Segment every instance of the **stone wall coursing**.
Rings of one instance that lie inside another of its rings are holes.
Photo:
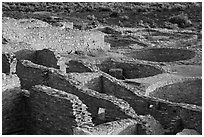
[[[143,134],[148,135],[162,135],[164,134],[164,130],[161,124],[150,115],[141,115],[139,116],[143,119],[144,125],[139,126],[141,127],[138,126],[138,128],[142,129],[143,131],[144,132],[139,132],[139,129],[137,132],[138,135],[142,134],[145,135]]]
[[[202,113],[201,107],[179,103],[174,103],[166,101],[159,99],[147,97],[138,94],[137,91],[133,91],[125,84],[115,79],[104,73],[103,84],[106,89],[102,89],[105,93],[103,94],[81,86],[80,82],[71,78],[67,76],[69,75],[59,73],[56,69],[47,68],[39,65],[36,65],[28,61],[23,61],[19,67],[23,73],[18,75],[21,79],[22,85],[27,85],[27,89],[34,85],[39,84],[44,84],[51,87],[76,95],[88,106],[88,111],[92,114],[93,118],[97,118],[98,108],[105,108],[107,111],[106,115],[112,120],[116,118],[125,118],[130,117],[137,118],[135,111],[139,114],[148,114],[152,115],[155,119],[159,121],[165,129],[174,128],[174,125],[170,124],[172,120],[176,117],[180,118],[182,122],[182,126],[185,128],[190,128],[194,129],[200,133],[202,133]],[[35,77],[34,79],[38,78],[38,81],[31,82],[29,78]],[[193,117],[191,120],[184,116]],[[133,111],[131,107],[133,107]]]
[[[60,77],[58,73],[53,73],[49,75],[48,84],[48,86],[62,90],[66,92],[71,93],[78,96],[88,107],[89,112],[93,115],[92,116],[95,120],[95,124],[100,124],[100,121],[96,118],[98,118],[98,110],[99,108],[103,108],[106,110],[105,115],[106,115],[105,120],[110,121],[117,119],[132,117],[136,118],[136,113],[130,107],[128,103],[123,100],[113,97],[115,96],[111,96],[104,94],[100,93],[90,89],[81,87],[79,84],[80,83],[73,83],[75,82],[70,79],[70,80],[65,77],[61,76]],[[75,85],[79,85],[80,86],[75,86]]]
[[[186,104],[178,103],[174,103],[154,98],[146,97],[138,94],[137,91],[133,91],[126,86],[128,85],[122,84],[113,78],[109,78],[106,74],[102,77],[103,83],[103,92],[107,94],[114,95],[114,96],[122,99],[128,102],[133,109],[134,109],[137,114],[145,115],[149,114],[151,115],[162,124],[165,129],[170,128],[172,128],[170,124],[172,119],[173,119],[178,116],[179,117],[180,117],[183,123],[182,123],[185,128],[189,128],[190,127],[197,130],[197,131],[201,133],[202,131],[202,111],[201,107]],[[192,117],[192,119],[189,119],[185,116]]]
[[[4,21],[3,20],[2,27],[3,29],[2,33],[4,38],[9,39],[12,41],[20,42],[24,42],[29,44],[35,49],[41,50],[42,49],[46,48],[50,48],[55,50],[61,53],[69,53],[75,51],[87,51],[97,49],[108,50],[111,48],[106,44],[104,42],[104,34],[98,31],[91,31],[69,30],[62,29],[58,27],[35,27],[29,28],[30,27],[25,28],[23,24],[21,24],[21,21],[13,19],[8,19]]]
[[[22,61],[18,63],[17,68],[17,74],[21,80],[21,84],[22,88],[24,88],[28,89],[35,85],[44,85],[57,89],[65,91],[65,92],[73,94],[79,97],[79,99],[83,102],[88,106],[88,110],[92,115],[94,123],[95,124],[100,124],[101,122],[98,118],[98,109],[103,107],[106,111],[106,117],[105,121],[111,121],[117,119],[132,117],[134,118],[138,118],[137,115],[127,102],[121,99],[115,98],[114,96],[110,96],[105,94],[102,94],[87,88],[81,86],[80,83],[75,80],[71,79],[71,78],[55,69],[43,67],[44,66],[33,64],[32,62],[28,61]]]
[[[80,127],[74,128],[74,135],[136,135],[137,133],[137,121],[133,119],[120,119],[120,120],[108,122],[91,128],[78,128]]]
[[[29,110],[28,124],[27,122],[28,128],[28,134],[34,134],[41,135],[45,134],[50,135],[57,135],[55,134],[62,135],[73,134],[72,128],[77,126],[81,127],[80,126],[84,125],[93,126],[93,125],[90,114],[86,109],[87,109],[86,105],[76,96],[72,94],[71,94],[44,86],[37,85],[35,86],[29,90],[30,94],[29,98],[27,102],[29,104],[30,112]]]

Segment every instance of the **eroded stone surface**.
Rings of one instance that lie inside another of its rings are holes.
[[[29,113],[30,115],[28,119],[29,123],[27,123],[28,125],[28,130],[29,134],[73,134],[72,131],[72,127],[77,126],[87,125],[88,126],[93,126],[91,115],[87,110],[87,108],[85,104],[76,96],[65,92],[50,88],[51,87],[42,86],[38,85],[31,89],[30,90],[30,95],[28,101],[30,109]]]
[[[50,48],[62,53],[68,53],[76,51],[87,51],[96,49],[109,50],[110,46],[109,48],[104,42],[104,36],[101,32],[95,31],[89,31],[69,30],[65,30],[55,27],[45,26],[47,27],[39,27],[31,28],[27,27],[26,29],[22,23],[21,25],[21,20],[12,19],[8,19],[3,21],[2,26],[3,24],[3,30],[2,34],[6,39],[10,39],[11,41],[24,42],[29,44],[34,48],[40,50],[46,48]]]
[[[176,134],[177,135],[200,135],[198,132],[192,129],[184,129],[183,131]]]
[[[178,104],[157,99],[147,97],[140,95],[136,92],[132,91],[128,86],[121,82],[111,77],[104,73],[103,80],[103,94],[90,89],[81,87],[80,83],[73,79],[73,77],[66,76],[53,69],[44,67],[39,65],[36,65],[28,61],[21,61],[18,67],[19,71],[23,69],[23,73],[17,73],[21,80],[25,88],[29,88],[33,85],[39,84],[43,84],[77,95],[82,101],[86,103],[92,116],[96,118],[98,114],[97,108],[100,106],[106,109],[107,115],[111,117],[112,121],[115,118],[123,118],[130,117],[137,118],[135,112],[138,114],[151,114],[156,120],[160,122],[164,129],[171,128],[167,124],[176,116],[180,116],[183,122],[183,126],[187,128],[195,128],[199,132],[201,132],[201,110],[199,107],[190,105],[182,104]],[[32,84],[28,77],[36,76],[32,78]]]
[[[75,128],[74,131],[74,135],[133,135],[137,134],[137,121],[132,119],[120,119],[122,120],[114,121],[106,123],[90,128]]]
[[[2,75],[2,91],[4,91],[8,89],[11,89],[17,87],[19,88],[21,85],[20,86],[20,81],[17,75],[5,75],[3,72]]]

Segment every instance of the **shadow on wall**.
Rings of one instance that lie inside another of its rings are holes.
[[[38,50],[33,50],[23,49],[25,50],[20,50],[14,53],[10,54],[3,53],[2,56],[2,72],[10,75],[11,71],[15,70],[16,66],[16,62],[12,60],[15,60],[13,59],[22,60],[28,60],[36,64],[54,68],[59,69],[63,72],[68,73],[75,72],[80,73],[89,72],[93,72],[93,68],[92,67],[87,65],[82,62],[76,60],[72,60],[67,63],[66,63],[63,61],[59,62],[60,58],[52,51],[48,49]],[[10,56],[13,55],[14,55],[14,57]],[[14,73],[16,72],[11,72]]]
[[[9,74],[12,69],[15,69],[12,67],[16,67],[16,61],[15,63],[14,59],[21,60],[28,60],[36,64],[43,65],[47,67],[50,67],[57,68],[57,61],[58,61],[56,57],[53,52],[47,49],[39,50],[38,51],[25,49],[24,50],[20,50],[11,54],[2,54],[2,72],[8,74]],[[13,55],[15,56],[10,56]]]
[[[201,128],[202,118],[200,109],[196,110],[192,109],[192,105],[185,106],[185,107],[180,104],[171,103],[136,94],[130,89],[125,84],[119,83],[111,77],[106,76],[98,77],[97,82],[92,81],[93,84],[89,83],[88,88],[84,87],[78,82],[73,80],[66,75],[59,73],[58,70],[44,67],[45,66],[36,65],[28,61],[21,61],[17,66],[17,74],[21,81],[22,88],[29,89],[35,85],[44,85],[73,94],[79,97],[81,101],[85,103],[88,107],[88,111],[92,114],[93,120],[97,124],[98,121],[96,121],[93,119],[98,117],[99,108],[104,108],[106,111],[106,118],[111,121],[117,119],[122,119],[130,117],[134,117],[136,113],[140,115],[145,115],[150,114],[157,120],[166,128],[172,127],[169,123],[176,117],[179,117],[178,121],[182,121],[182,128],[192,128],[201,133]],[[169,134],[173,134],[178,130],[178,126],[173,126],[173,128]],[[102,78],[102,82],[100,79]]]

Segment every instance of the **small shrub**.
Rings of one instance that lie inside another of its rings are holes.
[[[93,15],[88,15],[87,18],[89,20],[96,20],[96,17]]]
[[[178,24],[178,27],[183,28],[184,28],[192,26],[192,22],[187,18],[189,17],[183,14],[181,14],[176,16],[170,17],[169,22],[170,22],[174,24]]]
[[[98,11],[101,12],[112,12],[112,9],[108,7],[98,7]]]
[[[122,15],[124,16],[120,16],[121,20],[125,21],[129,20],[129,17],[126,15]]]
[[[119,13],[115,11],[113,11],[110,15],[110,17],[117,18],[115,17],[119,17]]]

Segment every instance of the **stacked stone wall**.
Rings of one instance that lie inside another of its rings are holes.
[[[27,101],[28,105],[29,103],[30,112],[29,110],[28,124],[27,122],[28,127],[29,127],[27,132],[30,134],[41,135],[64,135],[69,135],[73,134],[72,128],[78,126],[86,125],[93,126],[93,124],[91,118],[90,113],[86,111],[86,105],[81,101],[80,101],[78,97],[72,94],[71,94],[44,86],[36,85],[36,86],[30,89],[30,94],[29,98]]]

